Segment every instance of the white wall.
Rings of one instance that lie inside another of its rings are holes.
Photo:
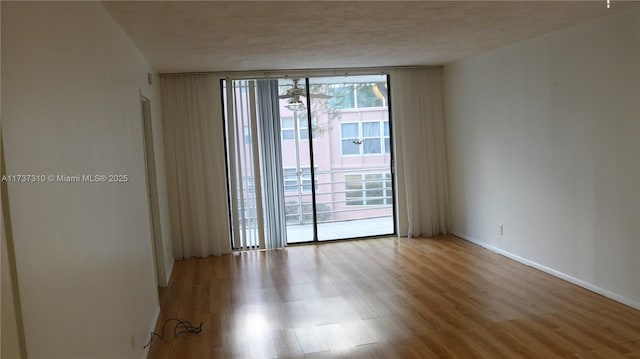
[[[147,73],[153,71],[148,63],[99,2],[72,2],[9,3],[2,1],[2,113],[7,172],[11,174],[126,174],[131,179],[126,183],[67,183],[9,184],[13,231],[28,358],[139,358],[158,311],[146,189],[140,99],[140,90],[156,107],[160,104],[157,90],[147,84]],[[161,120],[157,108],[153,111],[154,123]],[[167,230],[164,241],[171,241]],[[159,170],[163,162],[158,155]],[[132,335],[136,341],[132,350]]]
[[[19,331],[17,321],[17,314],[15,309],[14,294],[12,286],[13,274],[9,265],[7,242],[5,222],[3,217],[1,237],[2,237],[1,250],[1,274],[0,278],[1,282],[1,294],[0,292],[1,310],[0,327],[2,328],[0,338],[0,358],[7,359],[14,359],[21,358]],[[1,200],[6,201],[6,197]]]
[[[559,275],[564,275],[631,305],[640,304],[640,89],[640,10],[636,9],[552,33],[542,37],[495,50],[445,67],[446,114],[453,225],[456,234],[538,264]],[[498,227],[504,224],[504,236],[499,236]]]
[[[1,239],[0,250],[0,358],[7,359],[16,359],[24,357],[24,353],[21,352],[21,340],[23,337],[19,332],[16,305],[14,298],[15,293],[13,287],[17,281],[15,277],[16,274],[9,261],[8,241],[11,237],[8,210],[8,200],[5,195],[5,188],[6,184],[0,184],[2,191],[0,198],[0,235]],[[4,174],[4,152],[0,150],[0,168],[2,168]],[[0,136],[2,125],[2,118],[0,115]],[[1,85],[0,87],[0,114],[1,113]],[[0,69],[2,56],[0,46]],[[0,7],[0,27],[1,23],[1,5]],[[0,84],[2,83],[0,70]],[[0,139],[0,146],[2,146],[2,139]]]

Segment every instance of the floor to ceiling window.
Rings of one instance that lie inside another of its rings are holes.
[[[274,91],[255,91],[261,80],[227,80],[224,84],[225,96],[230,199],[234,248],[265,247],[260,236],[274,236],[288,244],[395,234],[394,222],[392,156],[387,75],[324,77],[294,79],[269,80]],[[284,225],[273,224],[269,219],[274,213],[282,215]],[[265,150],[264,141],[272,145],[273,151]],[[273,178],[274,167],[278,173],[279,178]],[[275,166],[262,166],[265,161]],[[282,197],[274,202],[273,196]]]

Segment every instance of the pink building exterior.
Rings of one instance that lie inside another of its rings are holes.
[[[390,168],[391,163],[388,106],[336,110],[329,114],[326,105],[315,104],[328,99],[312,99],[312,118],[316,135],[313,141],[314,164],[316,175],[316,192],[318,216],[319,221],[337,221],[392,216],[392,194]],[[285,201],[287,205],[288,223],[295,224],[295,213],[299,214],[300,208],[306,213],[311,211],[310,159],[307,120],[303,111],[300,117],[285,107],[286,101],[281,100],[280,112],[281,118],[282,161],[285,179]],[[299,192],[293,185],[297,179],[302,187]],[[296,168],[299,162],[300,178],[296,179]],[[298,144],[299,160],[296,159],[296,148]],[[300,223],[309,222],[300,217]],[[298,210],[294,211],[292,207],[298,205]],[[299,122],[296,128],[295,118]],[[299,131],[296,137],[295,130]]]

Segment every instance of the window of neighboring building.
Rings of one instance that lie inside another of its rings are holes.
[[[283,168],[284,176],[284,184],[285,192],[297,192],[298,182],[297,170],[294,166],[290,168]],[[302,192],[311,192],[312,185],[311,176],[311,172],[310,167],[300,167],[300,177]],[[316,184],[317,182],[317,175],[316,177]]]
[[[362,130],[361,134],[362,144],[362,152],[365,154],[378,154],[382,153],[381,129],[380,122],[362,122]]]
[[[299,126],[299,138],[302,140],[307,140],[309,136],[308,125],[308,123],[306,115],[305,115],[301,117],[303,118],[298,118]]]
[[[350,206],[387,205],[392,205],[392,192],[391,175],[388,173],[376,173],[374,174],[365,174],[345,175],[345,183],[346,205]]]
[[[366,83],[359,83],[357,84],[331,84],[327,85],[327,94],[332,97],[328,100],[329,108],[334,110],[347,109],[367,108],[384,107],[386,104],[386,99],[382,93],[377,89],[378,84]]]
[[[341,123],[340,131],[341,141],[341,147],[342,155],[385,154],[390,154],[390,149],[389,126],[389,121],[365,121],[361,122],[349,122]]]
[[[295,134],[295,129],[294,124],[293,117],[282,117],[281,120],[281,125],[282,139],[283,141],[290,140],[294,140]]]
[[[387,121],[383,121],[383,133],[384,149],[384,153],[386,154],[390,154],[391,147],[390,140],[390,133],[389,122]]]
[[[359,123],[341,123],[341,131],[342,155],[355,155],[360,154],[360,147],[358,142],[360,141],[360,127]]]
[[[281,125],[282,141],[295,140],[295,136],[294,117],[281,117]],[[302,114],[298,116],[298,122],[299,140],[308,140],[308,123],[306,115]]]

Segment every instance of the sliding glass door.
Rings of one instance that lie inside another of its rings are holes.
[[[315,218],[313,193],[317,185],[317,178],[313,178],[314,172],[311,167],[310,136],[308,116],[306,101],[306,81],[302,80],[280,79],[279,84],[279,104],[281,131],[280,137],[282,149],[280,155],[283,169],[284,193],[286,220],[287,243],[314,242],[314,226]],[[298,91],[301,95],[297,95],[291,91]]]
[[[324,77],[277,80],[277,90],[269,92],[251,92],[252,81],[227,81],[227,129],[237,133],[228,135],[227,144],[230,166],[229,179],[231,196],[232,218],[234,238],[249,232],[253,238],[248,242],[260,247],[260,227],[288,244],[395,234],[392,165],[392,138],[390,129],[388,83],[387,76]],[[272,225],[267,217],[275,212],[282,214],[284,225]],[[271,181],[271,188],[265,191],[268,186],[256,184],[273,175],[274,169],[278,172],[279,181]],[[275,142],[280,151],[259,151],[265,141]],[[255,110],[269,101],[275,102],[273,111]],[[282,196],[278,207],[268,203],[273,195]],[[266,131],[265,120],[276,123],[277,130]],[[267,157],[277,160],[278,166],[263,167],[262,162],[270,162]],[[245,169],[243,180],[239,179],[238,169]],[[280,191],[274,191],[274,183],[278,183]],[[252,125],[252,115],[257,125]],[[234,107],[241,111],[229,111]],[[242,242],[236,240],[233,247]]]
[[[310,79],[311,121],[318,133],[313,140],[313,156],[315,163],[318,188],[316,194],[317,220],[317,237],[319,241],[382,235],[394,233],[393,208],[393,183],[391,173],[391,140],[389,122],[389,105],[387,85],[387,76],[373,76],[330,77]]]

